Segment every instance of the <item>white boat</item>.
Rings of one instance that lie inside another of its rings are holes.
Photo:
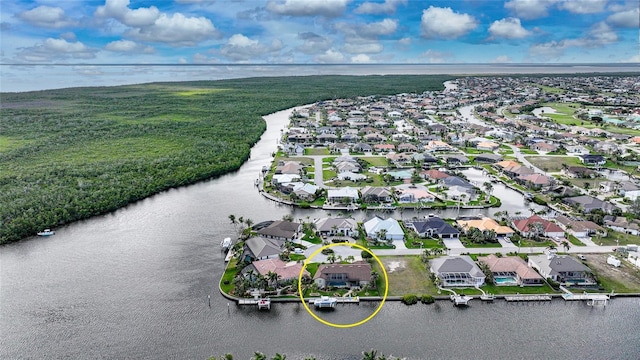
[[[262,310],[263,309],[270,310],[270,299],[268,298],[260,298],[257,303],[258,309]]]
[[[231,245],[231,238],[227,237],[222,240],[220,245],[225,251],[229,249]]]
[[[53,231],[49,229],[46,229],[37,233],[38,236],[50,236],[55,234],[55,231]]]
[[[323,296],[319,297],[321,298],[314,299],[313,303],[315,307],[320,308],[335,308],[335,307],[337,303],[337,299],[333,297]]]

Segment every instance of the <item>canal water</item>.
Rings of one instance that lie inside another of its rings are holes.
[[[301,304],[274,304],[268,313],[249,307],[238,307],[218,294],[217,284],[225,267],[219,241],[234,234],[228,215],[260,221],[279,219],[288,214],[299,220],[327,215],[324,211],[295,209],[266,200],[256,192],[254,181],[263,165],[268,164],[281,129],[287,122],[287,112],[268,116],[268,130],[252,151],[251,158],[240,170],[217,179],[162,193],[107,215],[58,228],[55,237],[34,238],[0,247],[0,359],[48,358],[169,359],[203,359],[232,352],[236,359],[249,359],[255,350],[273,356],[277,351],[294,360],[313,355],[319,359],[360,359],[362,350],[377,349],[381,352],[411,359],[554,359],[587,358],[637,359],[640,352],[640,298],[616,298],[605,308],[557,300],[541,303],[514,304],[501,301],[486,305],[474,300],[468,309],[455,308],[448,302],[408,307],[397,302],[387,302],[373,320],[355,328],[337,329],[322,324],[310,316]],[[339,306],[333,313],[320,314],[328,318],[363,319],[378,303]],[[529,206],[517,200],[502,199],[506,210],[527,214]],[[361,219],[372,214],[353,213]],[[494,195],[501,196],[496,185]]]

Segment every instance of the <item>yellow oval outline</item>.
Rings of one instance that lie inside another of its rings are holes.
[[[328,326],[339,328],[349,328],[361,325],[372,319],[381,309],[384,304],[388,294],[389,283],[386,269],[378,257],[370,250],[360,245],[351,243],[336,243],[323,246],[312,253],[310,257],[306,259],[299,274],[298,283],[298,288],[299,296],[304,307],[308,313],[318,321]],[[367,252],[377,261],[381,268],[385,279],[385,291],[380,304],[372,314],[359,322],[347,324],[335,324],[322,319],[310,310],[303,296],[302,289],[302,281],[303,273],[309,263],[310,260],[323,250],[336,246],[344,246],[355,247]]]

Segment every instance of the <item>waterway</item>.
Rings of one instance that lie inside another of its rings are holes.
[[[263,165],[269,164],[280,130],[288,120],[285,112],[268,117],[268,130],[252,151],[250,160],[237,172],[209,181],[159,194],[107,215],[58,228],[55,237],[34,238],[0,247],[0,359],[48,358],[169,359],[201,359],[230,352],[238,359],[249,359],[255,350],[272,356],[278,351],[292,360],[314,355],[319,359],[361,359],[361,351],[375,348],[382,352],[412,359],[534,359],[601,358],[636,359],[640,353],[638,322],[640,318],[640,298],[616,298],[605,308],[558,300],[542,303],[514,304],[501,301],[486,305],[474,300],[469,308],[460,309],[445,301],[432,305],[406,306],[396,302],[387,302],[375,318],[359,327],[348,329],[331,328],[312,318],[300,304],[275,304],[268,313],[234,305],[218,293],[217,285],[224,268],[223,253],[218,249],[221,239],[233,235],[234,229],[228,218],[230,214],[258,221],[278,219],[287,214],[300,218],[326,216],[322,210],[305,211],[277,204],[260,196],[254,186],[254,181]],[[339,306],[333,313],[324,313],[328,318],[362,319],[377,303]],[[503,207],[526,214],[528,205],[503,198]],[[495,186],[494,195],[500,196],[501,189]],[[361,218],[372,214],[354,213]]]

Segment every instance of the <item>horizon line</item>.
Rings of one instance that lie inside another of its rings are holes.
[[[412,66],[416,65],[421,66],[476,66],[480,65],[489,66],[503,66],[507,67],[528,66],[621,66],[629,66],[640,65],[640,62],[630,62],[598,63],[592,63],[333,63],[329,64],[311,63],[189,63],[185,64],[177,63],[72,63],[0,63],[0,66]]]

